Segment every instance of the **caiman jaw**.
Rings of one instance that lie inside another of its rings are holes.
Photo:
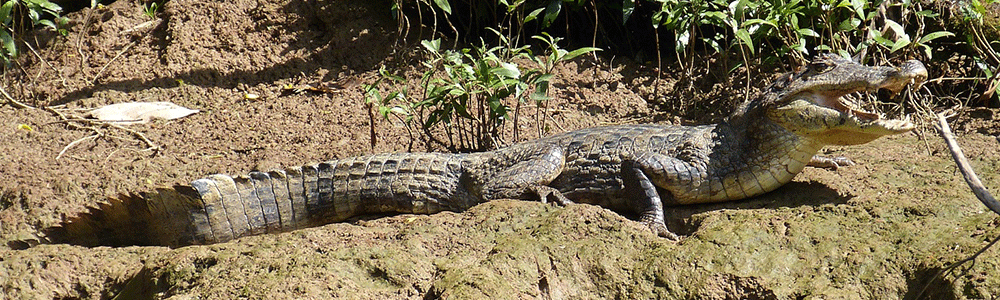
[[[798,84],[802,86],[798,93],[789,96],[786,103],[771,110],[770,115],[771,119],[792,131],[825,144],[850,145],[866,143],[885,135],[900,134],[911,130],[916,127],[907,117],[901,120],[885,119],[883,115],[863,110],[855,101],[849,99],[851,94],[860,93],[873,93],[885,88],[893,95],[899,94],[906,86],[913,84],[920,85],[927,77],[927,69],[918,61],[912,60],[906,62],[897,68],[881,67],[865,67],[849,61],[835,61],[835,68],[817,75],[805,76]]]
[[[883,81],[874,86],[870,86],[862,89],[830,90],[822,91],[817,92],[822,96],[816,99],[816,104],[837,110],[837,111],[858,117],[866,121],[873,122],[882,119],[884,116],[861,109],[858,103],[850,99],[843,98],[851,94],[876,93],[882,89],[889,91],[891,96],[897,95],[907,86],[913,84],[917,89],[928,76],[925,67],[918,61],[912,60],[906,62]]]

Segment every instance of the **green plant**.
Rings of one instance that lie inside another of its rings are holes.
[[[393,75],[381,68],[380,73],[383,77],[373,83],[364,86],[368,103],[372,104],[384,118],[394,115],[410,129],[421,128],[427,137],[455,151],[492,149],[506,144],[502,128],[507,121],[514,119],[514,138],[517,139],[517,123],[521,104],[531,99],[540,107],[546,99],[553,68],[560,62],[598,49],[586,48],[569,51],[560,48],[555,44],[560,40],[547,35],[535,37],[547,44],[548,55],[536,58],[526,46],[516,46],[502,34],[495,30],[500,46],[488,47],[484,41],[479,47],[462,49],[457,51],[440,49],[440,40],[425,40],[421,43],[428,58],[420,64],[425,69],[419,83],[420,91],[415,97],[405,88],[392,91],[383,97],[379,90],[379,86],[385,78],[397,83],[406,82],[405,78]],[[445,142],[435,138],[430,129],[440,127],[449,141]],[[526,67],[518,65],[517,60],[527,58],[536,66]]]
[[[143,11],[144,15],[145,15],[151,19],[155,19],[157,14],[159,10],[162,6],[162,2],[154,1],[150,1],[150,2],[143,4]]]
[[[8,0],[0,6],[0,41],[0,57],[3,61],[5,66],[9,65],[20,53],[16,43],[19,39],[20,33],[39,24],[56,30],[63,35],[68,34],[67,27],[68,19],[59,16],[62,10],[60,6],[47,0]],[[22,24],[25,14],[30,25]]]
[[[772,55],[763,54],[765,59],[776,59],[789,54],[800,62],[816,51],[834,51],[846,56],[869,51],[887,51],[891,53],[904,49],[915,52],[920,51],[929,59],[932,55],[930,43],[934,40],[955,35],[947,30],[924,33],[925,27],[924,23],[938,17],[933,11],[922,9],[919,4],[910,1],[856,0],[775,0],[758,2],[746,0],[702,0],[689,2],[674,0],[651,0],[659,3],[661,9],[652,16],[653,26],[660,26],[674,33],[677,53],[687,56],[693,54],[694,41],[701,41],[717,52],[724,52],[735,46],[743,56],[758,56],[771,44],[777,42]],[[885,13],[888,9],[895,9],[900,12],[896,20]]]
[[[988,5],[996,5],[997,0],[970,0],[959,7],[966,27],[965,43],[973,48],[975,65],[982,75],[984,90],[975,100],[974,104],[996,107],[1000,105],[1000,95],[996,92],[1000,84],[1000,52],[994,48],[994,44],[1000,46],[1000,42],[993,38],[988,37],[988,35],[995,36],[1000,35],[1000,25],[1000,20],[995,16],[991,18],[986,17]],[[992,30],[992,34],[987,33]]]

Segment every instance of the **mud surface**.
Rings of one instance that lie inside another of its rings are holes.
[[[442,150],[410,138],[403,126],[378,119],[371,125],[360,84],[375,81],[380,63],[406,66],[417,46],[394,47],[398,34],[388,6],[352,1],[241,1],[213,2],[171,0],[155,18],[144,16],[138,2],[118,1],[104,8],[71,13],[72,31],[67,37],[41,32],[33,43],[41,56],[23,58],[18,71],[4,74],[0,85],[17,100],[38,107],[54,106],[56,110],[0,108],[0,243],[0,295],[0,299],[39,298],[285,298],[531,298],[870,299],[914,298],[940,268],[970,255],[999,234],[1000,221],[969,192],[942,142],[930,128],[860,146],[828,148],[825,152],[853,157],[860,165],[835,171],[807,169],[792,183],[764,196],[734,203],[669,209],[668,226],[685,236],[678,243],[655,237],[636,223],[604,209],[586,205],[556,207],[532,202],[494,201],[461,213],[444,213],[428,216],[400,215],[326,226],[282,234],[244,238],[230,243],[174,249],[159,247],[92,248],[64,245],[42,245],[21,250],[25,241],[38,240],[38,232],[113,196],[190,182],[211,173],[239,174],[368,153]],[[646,100],[656,76],[652,68],[631,62],[580,59],[557,68],[544,134],[608,124],[679,121],[669,112],[656,112]],[[995,196],[1000,182],[1000,112],[988,109],[963,110],[954,127],[967,156]],[[133,131],[63,120],[57,114],[72,115],[83,109],[127,101],[167,101],[202,111],[186,118],[128,127]],[[1000,296],[1000,252],[991,248],[976,260],[929,284],[928,292],[934,299],[994,299]],[[282,86],[329,86],[333,93],[285,93]],[[538,137],[533,116],[522,122],[522,140]],[[378,138],[372,147],[369,132],[374,125]],[[668,88],[675,80],[665,77],[660,88]],[[524,114],[534,116],[538,110],[529,106]]]

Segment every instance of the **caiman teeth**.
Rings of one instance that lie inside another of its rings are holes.
[[[837,107],[834,108],[854,117],[871,121],[883,119],[885,117],[880,113],[874,113],[864,109],[858,104],[858,100],[868,93],[861,91],[856,91],[844,95],[835,102]]]

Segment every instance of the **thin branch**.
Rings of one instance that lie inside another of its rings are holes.
[[[57,69],[45,59],[26,41],[21,41],[40,61],[51,69],[54,73],[60,77],[61,81],[61,85],[64,87],[68,87],[67,80],[59,70]],[[36,36],[36,44],[38,43]]]
[[[94,139],[100,136],[99,134],[95,134],[93,135],[87,136],[76,140],[72,142],[63,148],[56,157],[55,159],[58,160],[62,157],[65,152],[69,150],[69,149],[82,142],[89,139]]]
[[[995,213],[1000,214],[1000,203],[988,191],[975,173],[971,166],[955,139],[946,120],[947,116],[941,114],[937,114],[937,118],[938,122],[936,126],[942,136],[945,140],[951,152],[953,158],[956,162],[965,180],[976,196],[982,203]]]
[[[990,248],[1000,240],[1000,234],[985,246],[972,255],[964,259],[957,262],[953,263],[939,271],[929,280],[917,295],[917,296],[912,299],[920,299],[920,298],[931,284],[938,278],[940,278],[944,273],[952,271],[959,266],[967,262],[972,261],[980,255]]]
[[[58,116],[61,120],[52,123],[57,123],[64,122],[75,128],[88,128],[100,134],[98,130],[90,126],[97,126],[113,128],[124,131],[134,136],[144,142],[148,147],[142,151],[154,150],[152,151],[158,151],[162,149],[157,145],[146,137],[143,133],[124,127],[120,125],[101,121],[82,118],[75,116],[72,118],[67,117],[66,115],[50,107],[45,107],[44,109]],[[77,123],[81,123],[88,126],[82,126]]]
[[[962,81],[981,80],[988,79],[984,77],[941,77],[932,79],[926,81],[925,84],[935,83],[943,81]]]
[[[947,144],[955,161],[963,175],[967,183],[980,201],[994,212],[1000,215],[1000,203],[988,192],[972,169],[967,159],[962,152],[954,137],[946,120],[947,116],[943,114],[936,114],[938,123],[935,126]],[[949,273],[962,264],[975,260],[980,255],[990,248],[1000,240],[1000,236],[997,236],[984,247],[979,250],[974,254],[966,258],[951,264],[938,272],[928,281],[914,299],[919,299],[933,282],[949,271]]]
[[[143,151],[151,150],[158,151],[162,149],[159,147],[145,136],[143,133],[136,131],[132,129],[126,128],[120,125],[107,123],[101,123],[101,124],[128,132],[129,133],[143,141],[148,147]]]
[[[16,100],[8,94],[2,86],[0,86],[0,93],[2,93],[12,105],[18,108],[25,109],[34,109],[36,108],[26,104],[25,104]]]
[[[139,40],[137,39],[129,44],[124,48],[114,57],[103,66],[100,70],[94,77],[91,82],[96,83],[98,79],[100,79],[101,76],[104,71],[115,61],[119,58],[126,52],[130,49],[135,45],[136,45]]]

